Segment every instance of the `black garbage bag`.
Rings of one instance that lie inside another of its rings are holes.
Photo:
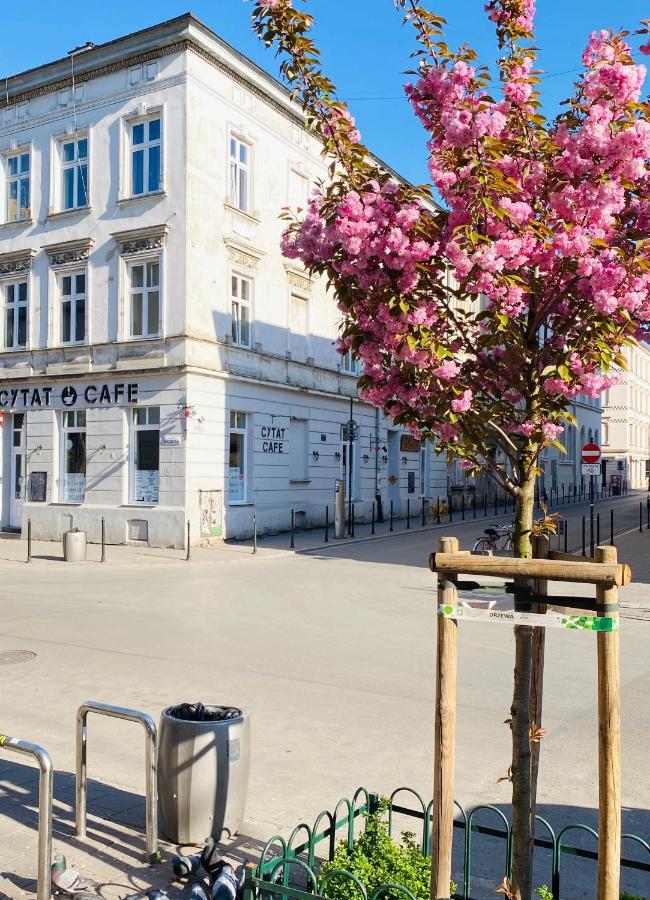
[[[174,718],[184,721],[204,722],[209,721],[223,721],[238,718],[242,716],[242,712],[239,708],[220,706],[206,706],[200,702],[194,703],[183,703],[173,707],[168,710],[168,714]]]

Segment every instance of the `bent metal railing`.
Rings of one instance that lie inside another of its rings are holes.
[[[404,886],[389,884],[381,886],[369,897],[364,887],[352,873],[335,869],[319,880],[317,872],[320,861],[332,860],[338,842],[344,839],[350,849],[367,815],[377,811],[380,805],[379,796],[359,787],[351,799],[341,798],[332,812],[325,810],[319,813],[311,827],[303,822],[295,827],[288,839],[276,834],[265,843],[258,864],[248,866],[244,900],[256,900],[263,894],[294,900],[304,900],[322,895],[328,881],[335,877],[346,878],[358,889],[361,900],[380,900],[383,894],[403,895],[411,900],[416,900]],[[498,886],[504,874],[511,875],[512,849],[512,830],[506,814],[494,805],[479,805],[468,812],[456,801],[457,815],[453,824],[460,833],[461,844],[454,847],[456,859],[459,851],[462,861],[454,878],[458,885],[454,897],[458,900],[472,900],[472,859],[476,835],[500,839],[504,841],[503,860],[491,875]],[[557,833],[545,818],[536,816],[538,824],[535,847],[550,852],[550,863],[547,883],[551,885],[554,900],[561,899],[562,860],[566,855],[596,862],[598,833],[584,824],[568,824]],[[432,802],[426,803],[418,792],[408,787],[399,787],[389,796],[387,813],[389,833],[394,834],[397,815],[418,822],[421,848],[424,855],[430,855]],[[650,843],[636,835],[626,833],[622,835],[624,847],[635,846],[642,851],[645,861],[622,855],[620,864],[623,869],[650,873]],[[594,850],[579,847],[568,842],[567,835],[576,831],[588,835],[593,840]],[[478,819],[484,820],[488,815],[498,821],[493,824],[479,824]],[[413,805],[407,806],[397,800],[412,797]],[[295,886],[302,873],[305,886]]]

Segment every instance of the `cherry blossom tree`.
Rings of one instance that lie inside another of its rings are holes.
[[[631,32],[594,31],[582,56],[583,69],[561,115],[549,122],[542,113],[533,33],[535,0],[489,0],[484,7],[495,27],[500,54],[497,79],[467,45],[452,51],[444,41],[444,20],[423,0],[392,0],[413,28],[420,48],[405,94],[426,132],[432,186],[414,187],[396,179],[365,148],[351,115],[321,69],[318,51],[310,36],[312,17],[286,0],[257,0],[252,21],[259,36],[281,56],[281,69],[330,159],[329,178],[315,190],[306,211],[289,225],[283,240],[284,255],[301,260],[310,273],[326,277],[345,319],[338,350],[351,351],[363,362],[360,395],[418,436],[435,441],[439,451],[459,458],[470,473],[485,470],[515,500],[515,555],[530,556],[535,484],[541,451],[550,444],[564,450],[557,436],[576,423],[566,407],[579,394],[597,398],[624,365],[623,347],[644,337],[650,327],[650,103],[641,97],[646,70],[635,58]],[[519,900],[531,895],[531,720],[529,707],[532,628],[515,627],[515,678],[511,720],[514,844],[511,895]],[[648,39],[650,21],[634,33]],[[639,49],[650,55],[650,40]]]

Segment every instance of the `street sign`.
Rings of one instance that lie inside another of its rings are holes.
[[[495,609],[468,607],[456,607],[439,604],[438,609],[438,616],[457,620],[482,621],[496,624],[523,625],[529,625],[546,628],[551,627],[575,631],[610,632],[619,630],[618,616],[571,615],[549,612],[542,614]]]
[[[588,463],[582,463],[582,475],[591,476],[597,476],[601,474],[601,464],[599,463],[594,464]]]
[[[593,443],[588,443],[583,446],[581,453],[582,462],[588,464],[594,464],[600,462],[601,456],[601,451],[599,446]]]

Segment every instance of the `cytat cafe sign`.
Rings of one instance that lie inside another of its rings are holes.
[[[102,407],[118,405],[122,403],[137,404],[139,399],[139,383],[121,383],[79,385],[25,387],[19,388],[0,388],[0,408],[9,409],[51,408],[62,407],[67,408],[79,406],[97,406]]]

